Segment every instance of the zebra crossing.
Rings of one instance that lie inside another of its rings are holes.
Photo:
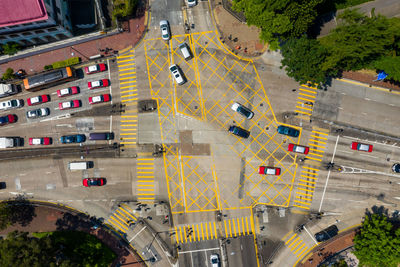
[[[137,165],[137,200],[142,203],[153,203],[155,199],[155,194],[154,171],[154,158],[137,158]]]
[[[310,151],[305,158],[307,159],[307,165],[302,165],[300,173],[300,178],[298,179],[297,188],[294,198],[293,202],[294,202],[293,206],[306,210],[310,209],[319,173],[323,156],[326,148],[328,137],[329,130],[313,126],[310,138],[308,144]]]
[[[122,54],[117,57],[117,62],[119,75],[120,91],[121,105],[125,106],[124,107],[120,120],[120,143],[124,145],[127,148],[132,147],[136,147],[137,141],[138,123],[137,106],[138,98],[136,70],[134,50],[128,50],[127,52]]]
[[[290,250],[297,258],[301,258],[306,254],[309,249],[309,248],[306,244],[300,237],[297,233],[295,233],[292,231],[290,231],[281,239]]]
[[[107,223],[123,233],[127,232],[131,223],[137,222],[137,218],[133,215],[134,211],[131,208],[124,204],[120,204],[118,208],[112,213],[106,222]]]
[[[251,216],[241,217],[227,219],[220,222],[206,222],[195,224],[183,225],[174,227],[171,232],[173,232],[175,237],[176,243],[182,243],[197,242],[209,240],[216,239],[220,236],[227,238],[233,238],[239,236],[249,235],[254,233],[254,223]]]
[[[297,117],[309,121],[312,114],[313,107],[317,96],[317,87],[313,86],[309,84],[302,84],[299,89],[296,106],[294,112],[298,114]]]

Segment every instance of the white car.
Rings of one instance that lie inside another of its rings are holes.
[[[183,76],[183,74],[178,65],[174,64],[169,67],[169,68],[171,72],[173,77],[174,77],[177,84],[181,85],[185,83],[186,83],[186,79]]]
[[[41,109],[37,109],[29,111],[26,114],[27,118],[35,118],[48,116],[50,113],[50,112],[49,108],[39,108]]]
[[[220,267],[220,263],[219,256],[218,254],[212,254],[210,257],[210,262],[212,267]]]
[[[160,27],[161,31],[162,39],[167,41],[170,40],[171,36],[169,24],[170,23],[166,20],[161,20],[160,23]]]
[[[251,110],[239,103],[235,102],[232,106],[231,109],[237,112],[248,119],[250,119],[254,117],[254,113]]]
[[[0,102],[0,109],[2,110],[6,110],[6,109],[22,107],[23,106],[21,101],[17,99],[13,99],[15,100],[10,100],[2,102]]]
[[[188,7],[193,7],[197,4],[197,0],[187,0],[187,3]]]

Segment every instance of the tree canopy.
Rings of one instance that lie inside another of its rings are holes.
[[[0,240],[0,266],[25,266],[40,267],[44,266],[53,267],[104,267],[108,267],[115,257],[115,254],[108,248],[93,236],[82,232],[66,231],[59,231],[61,232],[43,233],[36,235],[39,237],[31,237],[25,232],[12,232],[7,235],[7,238]]]
[[[372,214],[366,216],[362,224],[361,229],[356,235],[354,239],[354,244],[355,251],[354,253],[360,261],[360,266],[374,266],[378,267],[382,266],[389,267],[391,266],[396,267],[400,262],[400,229],[395,230],[392,224],[385,215]]]
[[[271,51],[279,48],[279,44],[281,40],[286,40],[293,37],[298,37],[307,32],[308,28],[312,25],[317,15],[317,6],[326,0],[233,0],[233,9],[239,12],[243,11],[248,25],[254,25],[261,29],[260,39],[269,43]]]
[[[321,44],[327,48],[329,53],[323,66],[324,69],[357,70],[367,67],[372,62],[383,56],[391,53],[395,44],[394,41],[399,39],[400,31],[394,29],[392,24],[397,24],[397,20],[390,20],[385,17],[380,15],[369,17],[362,15],[356,10],[347,10],[338,17],[342,22],[341,25],[334,29],[331,34],[320,39]]]
[[[329,52],[315,39],[308,39],[305,35],[300,38],[298,39],[290,39],[281,46],[281,51],[283,58],[281,62],[288,76],[293,78],[300,83],[307,83],[308,81],[319,84],[323,84],[326,82],[327,78],[332,72],[327,70],[323,70],[322,66]]]

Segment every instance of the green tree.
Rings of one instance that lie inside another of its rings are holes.
[[[0,202],[0,230],[4,230],[5,229],[12,224],[11,219],[12,212],[7,202]]]
[[[114,9],[112,14],[114,19],[119,19],[133,15],[133,13],[138,4],[138,0],[113,0],[113,3]]]
[[[399,33],[397,29],[397,34],[390,26],[390,21],[386,18],[380,15],[374,16],[370,18],[359,13],[355,10],[347,10],[338,17],[343,22],[331,34],[320,39],[321,44],[328,49],[329,53],[323,66],[323,69],[350,70],[358,70],[368,66],[373,61],[385,55],[391,51],[393,47],[393,41]]]
[[[233,9],[239,12],[243,11],[248,25],[254,25],[261,29],[260,39],[269,43],[269,47],[272,51],[278,49],[280,41],[295,37],[299,37],[305,33],[314,21],[317,15],[317,6],[324,2],[326,0],[233,0]]]
[[[15,77],[14,74],[14,70],[11,68],[7,68],[5,72],[3,73],[2,78],[3,80],[7,80],[12,79]]]
[[[396,56],[398,57],[384,57],[374,62],[373,64],[376,69],[385,71],[388,75],[388,77],[387,78],[395,80],[400,82],[400,56]]]
[[[54,259],[54,252],[50,238],[42,238],[40,239],[28,237],[28,233],[15,232],[11,232],[6,236],[8,237],[0,241],[0,266],[30,266],[35,267],[44,266],[55,267],[56,265]]]
[[[8,55],[12,55],[18,52],[19,49],[21,48],[19,44],[14,42],[10,42],[6,43],[6,44],[2,46],[3,53]]]
[[[297,39],[290,39],[281,46],[281,53],[283,57],[282,64],[288,76],[293,78],[300,83],[307,83],[308,81],[319,84],[325,84],[328,76],[333,74],[333,72],[328,70],[323,70],[322,66],[328,54],[327,50],[315,39],[308,39],[305,35]]]
[[[379,267],[383,266],[388,267],[396,267],[400,262],[400,255],[399,251],[400,245],[400,228],[395,231],[392,224],[385,215],[372,214],[366,216],[362,224],[361,229],[356,235],[354,239],[354,245],[355,251],[354,253],[360,261],[360,266],[374,266]]]

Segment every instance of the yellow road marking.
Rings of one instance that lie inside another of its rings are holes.
[[[294,202],[299,203],[306,205],[311,205],[311,203],[304,202],[296,200],[294,200]]]
[[[314,142],[320,144],[328,144],[325,142],[323,142],[319,140],[311,139],[310,138],[309,142]]]
[[[298,234],[294,233],[291,238],[286,241],[285,244],[287,245],[293,238],[297,236],[297,235]]]
[[[288,245],[288,248],[292,248],[290,247],[293,246],[300,238],[300,236],[296,236],[298,237],[292,242],[290,243],[292,244]]]
[[[319,179],[317,177],[313,177],[305,175],[299,175],[302,177],[316,180]]]
[[[329,138],[320,136],[314,135],[312,135],[310,136],[318,139],[329,140],[327,139]]]
[[[298,110],[294,110],[298,113],[300,113],[308,115],[313,115],[310,113]]]
[[[301,206],[293,204],[293,206],[300,208],[307,209],[307,210],[310,209],[309,207]]]
[[[299,97],[297,98],[305,101],[314,103],[315,101],[316,100],[304,98],[303,97]]]
[[[310,151],[312,151],[324,153],[325,151],[317,149],[311,148],[310,147]]]
[[[322,159],[310,157],[308,156],[305,158],[317,161],[320,161],[321,163]]]
[[[298,94],[306,97],[315,98],[317,97],[315,95],[311,95],[303,93],[300,93]]]
[[[300,246],[296,251],[292,252],[296,255],[299,250],[305,246],[305,243],[303,243],[302,246]]]
[[[280,240],[285,241],[286,238],[292,233],[294,232],[292,231],[289,232],[285,234],[285,236]]]
[[[130,63],[128,64],[118,65],[118,67],[132,66],[136,64],[134,63]]]
[[[303,169],[304,169],[313,170],[318,172],[320,170],[318,169],[307,166],[303,166]],[[304,171],[302,169],[302,171],[303,173]],[[317,173],[316,175],[318,175]]]
[[[311,132],[315,133],[327,136],[329,135],[329,130],[328,133],[322,131],[320,131],[324,129],[319,128],[319,131],[314,130]]]
[[[320,157],[323,157],[323,155],[314,153],[310,153],[307,155],[312,155]]]
[[[316,93],[318,92],[309,90],[301,88],[298,90],[308,92],[314,94],[318,94]]]
[[[303,188],[300,188],[299,186],[298,190],[300,190],[313,193],[315,191],[307,189]]]
[[[313,195],[300,192],[296,192],[296,194],[299,194],[307,196],[311,196],[312,198]]]
[[[296,104],[296,108],[304,109],[307,110],[312,111],[312,109],[311,108],[307,108],[302,106],[297,106]]]
[[[325,146],[315,145],[317,144],[312,143],[308,143],[308,146],[318,147],[321,148],[325,148]]]
[[[316,176],[320,175],[318,173],[301,170],[303,171],[300,172],[312,175]]]

